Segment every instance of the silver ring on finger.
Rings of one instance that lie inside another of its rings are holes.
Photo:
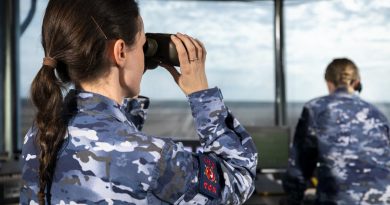
[[[198,58],[192,58],[194,59],[189,59],[190,62],[193,62],[198,60]]]

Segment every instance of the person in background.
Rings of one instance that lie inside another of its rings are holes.
[[[325,78],[329,92],[329,95],[311,100],[305,104],[301,116],[297,125],[290,153],[289,165],[283,181],[283,186],[288,196],[288,204],[301,204],[309,179],[315,175],[318,179],[318,184],[316,188],[316,204],[337,204],[341,205],[364,204],[390,204],[390,138],[389,123],[385,116],[373,105],[361,99],[355,92],[361,90],[360,76],[357,66],[350,60],[346,58],[340,58],[333,61],[326,67]]]
[[[45,55],[42,66],[31,85],[31,98],[38,111],[33,124],[25,138],[22,153],[23,168],[20,204],[162,204],[243,204],[254,191],[254,181],[257,158],[257,152],[251,137],[224,104],[221,92],[218,88],[209,88],[205,72],[206,51],[201,41],[180,33],[170,36],[178,51],[180,66],[180,72],[173,67],[165,66],[170,72],[188,100],[204,152],[196,154],[185,150],[181,143],[177,144],[170,139],[147,135],[141,131],[149,102],[147,98],[140,96],[140,84],[144,71],[144,59],[143,46],[145,42],[145,34],[137,3],[133,0],[50,0],[47,5],[42,28],[42,43]],[[68,90],[69,85],[73,85],[74,89]]]

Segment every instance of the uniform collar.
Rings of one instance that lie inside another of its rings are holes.
[[[149,98],[148,98],[144,96],[139,96],[136,98],[125,98],[122,103],[121,106],[121,110],[126,111],[124,112],[129,113],[133,110],[138,109],[136,110],[140,109],[144,110],[148,109],[149,105]]]
[[[108,114],[112,116],[122,122],[126,122],[127,118],[124,112],[121,108],[125,108],[129,104],[130,100],[124,100],[124,104],[122,106],[113,100],[105,96],[99,94],[86,91],[82,90],[73,90],[73,89],[69,91],[65,101],[73,100],[71,101],[76,102],[75,106],[79,112],[87,112],[93,114],[97,114],[101,113]]]
[[[353,93],[349,93],[347,88],[345,87],[340,87],[336,89],[331,95],[339,97],[355,98],[359,98],[357,97],[359,96]]]

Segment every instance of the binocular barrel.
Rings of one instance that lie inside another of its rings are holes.
[[[145,59],[145,70],[150,69],[155,69],[160,63],[165,64],[173,66],[180,66],[178,55],[175,44],[171,40],[171,34],[161,33],[146,33],[146,42],[143,47]]]

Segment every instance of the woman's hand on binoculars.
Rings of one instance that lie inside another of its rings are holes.
[[[179,86],[186,95],[188,95],[197,91],[208,89],[208,85],[207,78],[205,73],[205,69],[206,51],[204,45],[198,40],[186,35],[179,33],[171,36],[171,39],[176,46],[178,54],[180,65],[180,73],[172,66],[162,65],[164,67],[169,71]]]

